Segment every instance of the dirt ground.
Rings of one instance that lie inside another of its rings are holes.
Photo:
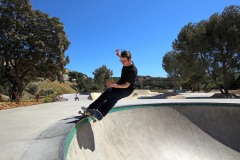
[[[28,101],[23,101],[25,102],[20,102],[20,104],[18,104],[15,102],[0,102],[0,110],[10,109],[20,107],[25,107],[34,105],[38,104],[42,104],[43,102]]]

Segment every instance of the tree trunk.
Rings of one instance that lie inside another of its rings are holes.
[[[207,89],[206,89],[208,85],[208,83],[206,83],[203,88],[204,92],[207,92]]]
[[[15,102],[20,103],[21,100],[22,90],[23,92],[21,80],[16,78],[17,77],[14,77],[8,74],[6,74],[9,81],[12,85],[11,90],[11,97],[12,95],[11,99],[17,101]]]
[[[219,87],[218,88],[221,93],[222,94],[226,96],[226,91],[227,91],[228,94],[228,90],[226,90],[225,90],[223,86],[218,84],[216,80],[216,77],[212,75],[211,77],[215,85]]]
[[[17,104],[19,104],[21,100],[22,91],[21,86],[13,85],[12,90],[12,99],[15,100]]]

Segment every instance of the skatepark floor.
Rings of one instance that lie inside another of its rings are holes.
[[[70,101],[52,103],[33,106],[25,108],[19,108],[0,111],[0,152],[0,159],[21,160],[30,160],[52,159],[50,160],[69,159],[110,159],[108,160],[117,159],[161,159],[165,160],[174,159],[172,160],[181,159],[185,160],[190,159],[210,159],[217,160],[222,159],[235,160],[240,159],[239,144],[227,144],[230,140],[221,139],[223,134],[229,137],[238,137],[234,135],[239,133],[236,128],[240,128],[239,115],[239,99],[134,99],[122,100],[117,103],[116,109],[125,108],[121,110],[117,110],[106,116],[102,121],[95,123],[91,121],[85,121],[82,126],[77,123],[79,117],[78,112],[82,106],[88,106],[92,101],[82,96],[79,101],[74,101],[73,95],[66,95]],[[217,109],[211,110],[209,106],[205,106],[200,107],[188,105],[188,107],[180,106],[181,107],[168,106],[164,107],[155,106],[155,104],[180,104],[182,103],[197,104],[202,103],[215,104],[223,103],[219,106],[213,106]],[[225,109],[225,104],[230,104],[230,110]],[[146,106],[144,107],[130,108],[133,106]],[[230,124],[232,128],[224,128]],[[206,111],[201,110],[202,107],[206,108]],[[238,143],[239,138],[234,140]],[[228,131],[232,133],[229,136]],[[231,107],[232,104],[237,106]],[[225,117],[220,119],[217,117]],[[73,134],[69,135],[73,130]],[[219,130],[216,128],[223,128]],[[68,145],[66,150],[66,143]]]

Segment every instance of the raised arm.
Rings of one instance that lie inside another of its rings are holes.
[[[120,52],[120,50],[118,49],[115,50],[117,56],[120,57],[121,57]]]

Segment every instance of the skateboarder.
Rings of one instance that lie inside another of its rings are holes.
[[[93,103],[89,105],[88,109],[95,109],[101,112],[103,116],[106,116],[107,114],[113,107],[117,102],[119,100],[130,95],[133,92],[134,88],[134,84],[137,74],[137,69],[132,60],[131,59],[131,55],[130,51],[123,50],[121,54],[119,49],[116,50],[116,54],[120,59],[120,60],[123,65],[120,79],[117,83],[111,82],[107,82],[106,85],[109,88],[98,97]]]

